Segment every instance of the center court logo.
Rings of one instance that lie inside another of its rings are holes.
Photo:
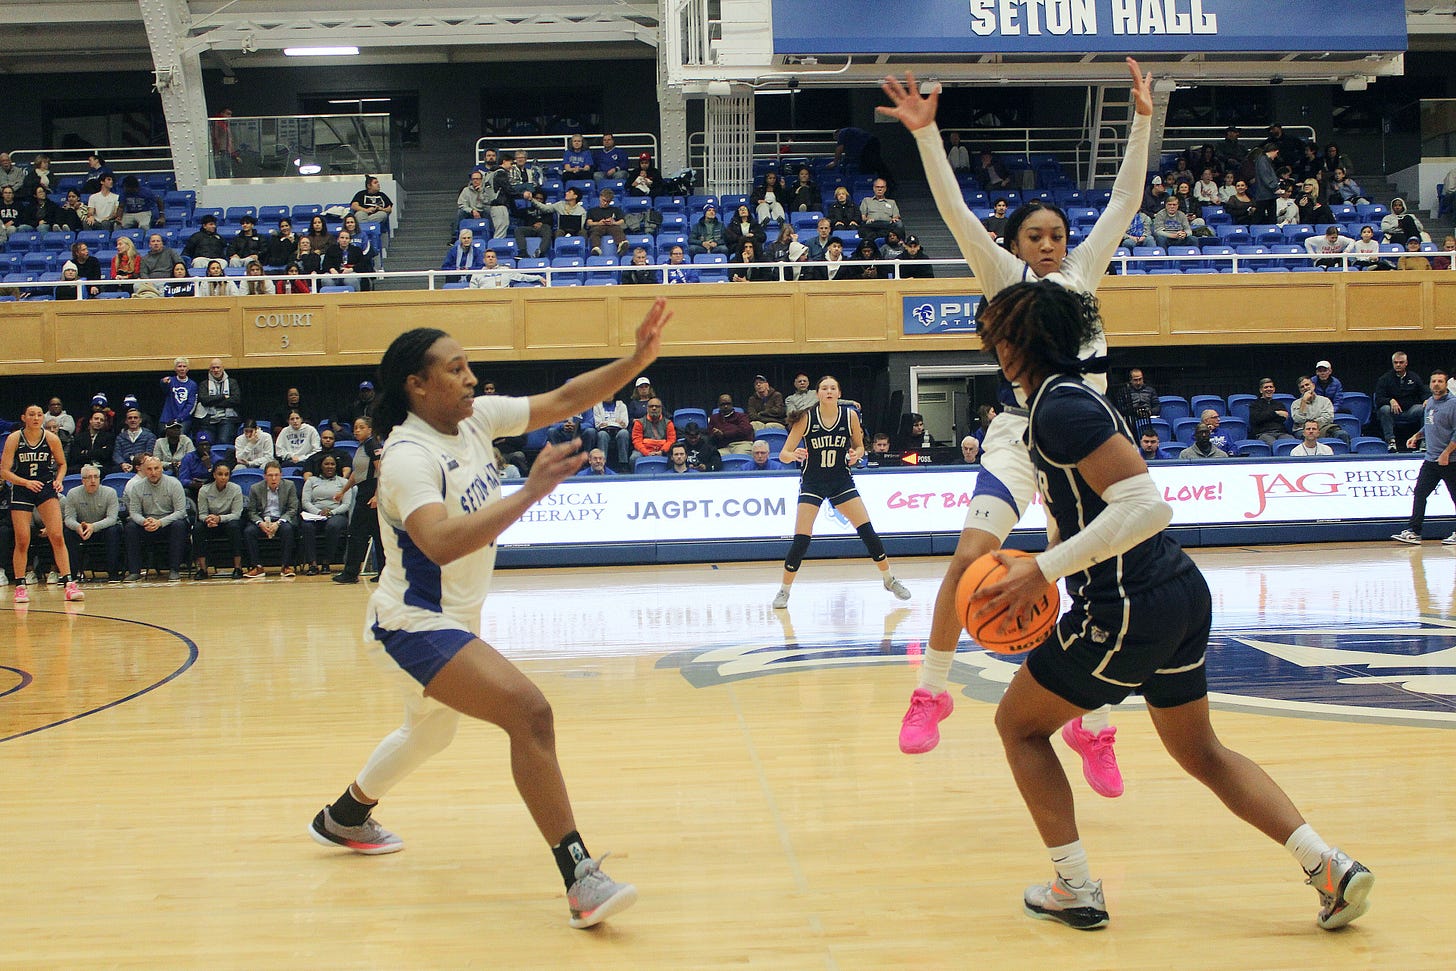
[[[1208,652],[1210,699],[1214,707],[1273,715],[1456,729],[1456,622],[1435,619],[1410,622],[1359,624],[1336,622],[1325,625],[1231,627],[1214,630]],[[819,669],[906,664],[907,658],[923,654],[923,641],[894,638],[881,641],[806,640],[730,645],[707,650],[687,650],[659,659],[658,668],[678,668],[689,683],[703,689],[749,678]],[[970,649],[963,643],[950,677],[954,684],[964,684],[963,694],[991,704],[998,702],[1021,660]]]

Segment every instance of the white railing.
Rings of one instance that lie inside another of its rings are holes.
[[[602,133],[577,132],[569,134],[518,136],[483,136],[477,140],[475,148],[475,165],[482,164],[486,149],[494,149],[498,156],[524,149],[531,164],[544,167],[559,164],[570,146],[571,137],[576,134],[582,135],[586,148],[591,151],[601,146]],[[650,152],[655,166],[660,158],[658,137],[650,132],[613,133],[616,147],[628,154],[628,169],[632,168],[638,155],[644,151]]]
[[[94,152],[119,176],[130,174],[138,175],[172,173],[174,166],[170,145],[154,146],[133,146],[95,149],[13,149],[9,152],[15,164],[29,167],[36,155],[45,155],[51,159],[51,171],[59,178],[83,176],[87,173],[89,156]]]

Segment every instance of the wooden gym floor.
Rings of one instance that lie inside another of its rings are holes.
[[[1355,854],[1378,875],[1371,913],[1346,931],[1325,934],[1313,924],[1318,901],[1285,851],[1235,819],[1167,759],[1136,702],[1115,712],[1127,794],[1115,801],[1093,796],[1064,747],[1094,873],[1103,878],[1113,924],[1091,935],[1023,917],[1019,893],[1051,871],[1011,780],[991,720],[1012,665],[964,644],[952,677],[958,705],[935,752],[901,756],[895,742],[944,559],[899,560],[914,601],[893,601],[865,560],[808,561],[786,613],[769,610],[778,564],[498,571],[486,611],[486,637],[538,681],[555,707],[560,754],[583,835],[614,877],[639,885],[639,905],[595,931],[571,931],[553,861],[510,784],[504,735],[485,724],[464,724],[453,746],[395,789],[377,815],[407,841],[406,852],[372,859],[318,847],[304,833],[312,814],[345,786],[377,740],[398,725],[400,704],[357,645],[368,584],[344,589],[319,579],[94,586],[79,606],[43,589],[24,610],[0,607],[0,968],[422,968],[742,968],[1408,969],[1449,967],[1456,942],[1442,898],[1456,812],[1456,549],[1357,544],[1196,551],[1216,596],[1211,666],[1220,735],[1269,769],[1324,837]]]

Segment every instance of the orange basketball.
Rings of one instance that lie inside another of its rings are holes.
[[[1007,569],[995,557],[995,553],[987,553],[975,560],[967,569],[958,583],[955,602],[958,617],[967,631],[980,647],[997,654],[1016,654],[1030,650],[1045,640],[1055,625],[1060,613],[1060,595],[1055,583],[1049,583],[1033,607],[1013,617],[1004,609],[995,612],[977,611],[970,601],[980,588],[998,583],[1004,576]],[[1012,556],[1025,557],[1033,554],[1017,550],[1000,550]]]

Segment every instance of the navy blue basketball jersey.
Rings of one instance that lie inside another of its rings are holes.
[[[1125,422],[1111,402],[1076,377],[1061,375],[1045,380],[1032,399],[1027,437],[1045,505],[1063,539],[1069,539],[1083,530],[1108,505],[1077,472],[1075,466],[1116,434],[1133,441]],[[1194,566],[1191,560],[1166,533],[1162,531],[1119,555],[1110,555],[1086,571],[1065,577],[1069,593],[1095,603],[1121,600],[1154,586]]]
[[[835,420],[829,424],[823,423],[818,404],[806,411],[808,420],[803,440],[808,456],[803,469],[802,478],[807,481],[823,481],[848,475],[847,454],[851,445],[849,406],[841,403]]]
[[[25,430],[21,430],[18,437],[12,472],[26,480],[48,482],[53,478],[55,469],[55,459],[47,435],[42,431],[39,442],[35,444],[30,443],[27,439]]]

